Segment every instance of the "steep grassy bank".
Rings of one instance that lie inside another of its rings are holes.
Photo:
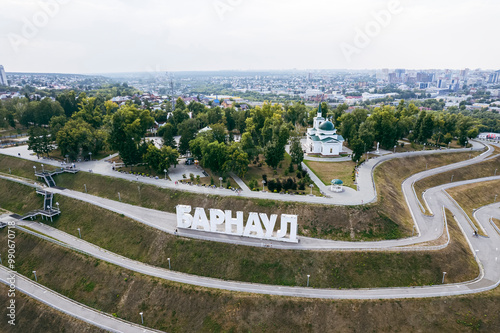
[[[16,239],[18,251],[18,271],[32,278],[32,270],[36,269],[39,282],[78,301],[136,323],[140,322],[139,312],[144,312],[145,325],[170,332],[365,332],[468,332],[472,331],[495,332],[500,331],[500,315],[498,308],[500,297],[500,289],[478,295],[411,300],[363,301],[314,300],[244,294],[193,287],[148,277],[69,251],[19,232]],[[6,231],[0,231],[0,244],[5,244]],[[41,331],[37,325],[33,323],[34,331]]]
[[[200,207],[240,210],[247,212],[254,211],[279,214],[283,213],[299,215],[299,234],[312,237],[345,240],[369,240],[396,239],[411,235],[412,229],[411,218],[401,191],[401,182],[413,173],[425,170],[426,165],[430,168],[457,162],[469,158],[469,153],[437,154],[436,155],[416,156],[391,160],[380,165],[375,172],[375,177],[379,199],[375,204],[361,206],[329,206],[243,198],[239,197],[223,197],[212,195],[202,195],[169,189],[162,189],[155,186],[141,184],[138,191],[138,183],[81,172],[75,175],[65,174],[55,177],[57,185],[83,192],[85,183],[88,193],[117,200],[119,191],[123,202],[174,213],[176,204],[187,204]],[[33,170],[34,163],[16,158],[0,155],[0,172],[8,172],[9,166],[13,174],[34,179]]]
[[[89,324],[62,313],[48,306],[17,291],[15,299],[16,309],[16,325],[12,326],[7,323],[7,317],[3,316],[2,320],[0,320],[0,331],[6,333],[33,332],[56,333],[70,332],[89,333],[104,333],[105,331]],[[9,288],[4,284],[0,284],[0,304],[7,305],[11,298],[7,297]]]
[[[62,214],[47,224],[76,236],[80,227],[84,239],[99,246],[127,257],[154,265],[168,268],[167,258],[171,258],[172,268],[181,272],[224,279],[278,285],[297,286],[306,285],[307,274],[311,275],[311,283],[312,287],[333,288],[354,288],[429,285],[440,283],[442,271],[449,272],[450,283],[474,279],[477,275],[477,269],[459,231],[451,221],[452,243],[443,251],[387,253],[379,252],[345,252],[287,251],[265,248],[257,248],[181,238],[167,234],[101,208],[59,195],[55,199],[59,201]],[[6,193],[13,192],[29,195],[34,189],[0,179],[0,201],[10,206]]]

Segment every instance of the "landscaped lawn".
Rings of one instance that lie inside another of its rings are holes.
[[[253,180],[257,181],[258,185],[256,189],[262,190],[262,175],[267,175],[268,180],[281,178],[281,180],[285,180],[288,178],[294,178],[298,181],[301,181],[297,177],[297,173],[296,165],[293,173],[289,173],[288,169],[291,162],[291,158],[289,154],[285,152],[285,157],[276,170],[274,170],[265,163],[265,159],[263,155],[259,155],[259,159],[261,166],[258,164],[250,164],[248,171],[243,179],[244,182],[250,187],[249,183]],[[314,195],[320,195],[320,190],[314,185],[313,192]],[[310,189],[307,185],[305,189],[297,192],[303,192],[310,195]],[[267,191],[267,185],[266,188]]]
[[[345,186],[356,188],[352,179],[352,173],[355,166],[355,162],[350,161],[340,162],[325,162],[307,161],[303,161],[321,180],[325,185],[329,185],[333,179],[339,179],[343,181]]]

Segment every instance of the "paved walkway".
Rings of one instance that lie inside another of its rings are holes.
[[[238,194],[231,190],[216,188],[216,189],[198,186],[183,184],[177,184],[173,181],[131,175],[126,173],[122,173],[112,170],[112,164],[104,161],[95,161],[76,163],[76,167],[85,172],[89,172],[90,170],[94,173],[157,186],[164,188],[168,188],[208,195],[233,196],[241,196],[250,198],[309,203],[332,205],[358,205],[365,204],[376,201],[377,196],[373,179],[373,171],[378,164],[389,159],[420,155],[425,155],[439,153],[453,153],[458,152],[471,151],[471,149],[454,149],[435,151],[433,150],[405,153],[392,154],[371,159],[360,166],[357,182],[359,184],[357,192],[346,187],[344,192],[340,193],[334,193],[330,191],[328,186],[324,185],[318,178],[311,175],[317,185],[328,197],[313,197],[305,195],[278,194],[269,192],[263,193],[262,192],[244,191]],[[60,162],[55,160],[39,159],[28,150],[27,146],[21,146],[3,149],[0,149],[0,154],[8,155],[39,162],[47,165],[60,166]],[[487,154],[465,162],[463,166],[481,161],[491,153],[489,151]],[[473,150],[479,150],[484,149],[483,143],[473,142]],[[179,172],[172,167],[169,170],[169,175]]]
[[[417,298],[458,295],[481,292],[495,288],[500,282],[500,266],[497,261],[499,256],[498,247],[500,243],[500,236],[489,223],[490,216],[500,218],[500,202],[476,211],[477,220],[487,232],[490,238],[477,238],[472,236],[472,230],[462,211],[452,204],[441,189],[453,186],[459,186],[469,182],[458,183],[443,185],[430,195],[436,196],[435,201],[444,204],[455,216],[479,264],[481,272],[477,279],[463,283],[418,287],[355,289],[338,290],[334,289],[318,289],[299,287],[286,287],[222,280],[190,275],[152,266],[123,257],[98,247],[85,241],[44,224],[24,221],[16,221],[20,227],[26,225],[35,230],[47,235],[46,240],[54,242],[54,239],[65,243],[69,247],[86,253],[91,256],[136,272],[169,280],[198,286],[244,292],[274,295],[312,298],[335,299],[374,299]],[[1,220],[6,222],[14,220],[10,217],[5,217]],[[420,227],[421,232],[426,233],[430,228]],[[175,261],[171,265],[175,270]]]
[[[15,289],[59,311],[67,314],[73,317],[105,330],[112,332],[128,332],[132,333],[153,332],[161,332],[161,331],[150,329],[112,316],[103,312],[94,309],[70,299],[47,288],[42,285],[27,278],[0,265],[0,282],[9,285],[12,278],[15,280]],[[3,320],[8,320],[5,316]]]

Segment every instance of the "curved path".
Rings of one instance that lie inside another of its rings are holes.
[[[152,266],[126,258],[96,246],[69,234],[40,223],[22,221],[17,224],[22,228],[23,224],[50,237],[44,237],[35,233],[34,234],[52,242],[56,239],[68,247],[86,253],[91,256],[139,273],[157,277],[172,281],[199,286],[234,291],[284,296],[330,299],[380,299],[432,297],[458,295],[481,292],[495,288],[500,282],[500,266],[495,258],[499,257],[498,247],[500,243],[500,236],[489,223],[490,215],[500,219],[500,202],[487,207],[487,212],[483,214],[481,209],[476,214],[477,218],[490,236],[486,238],[476,238],[472,236],[472,229],[463,211],[454,205],[443,191],[444,189],[470,183],[491,180],[487,178],[478,180],[461,182],[443,185],[433,189],[433,193],[429,194],[436,197],[433,201],[442,203],[451,210],[460,226],[479,264],[481,272],[478,278],[469,282],[435,286],[359,289],[347,289],[343,290],[331,289],[318,289],[299,287],[290,287],[267,285],[223,280],[192,275],[176,272],[166,269]],[[14,218],[8,217],[4,221]],[[33,233],[25,229],[29,233]]]
[[[328,194],[328,197],[320,197],[304,195],[296,195],[280,194],[265,192],[242,191],[239,195],[230,190],[217,188],[218,189],[207,188],[194,185],[176,184],[169,180],[140,177],[111,170],[113,165],[104,160],[78,163],[76,163],[76,167],[84,171],[92,170],[93,173],[154,185],[159,187],[175,189],[189,192],[212,195],[229,196],[239,196],[257,199],[264,199],[295,202],[312,203],[330,205],[358,205],[365,204],[376,201],[377,195],[373,179],[373,172],[376,166],[382,162],[395,158],[442,153],[449,153],[478,151],[484,149],[485,145],[483,143],[472,141],[473,147],[465,149],[437,150],[430,150],[414,152],[392,154],[371,159],[360,166],[357,182],[359,184],[358,191],[345,187],[343,193],[334,193],[329,191],[329,187],[324,185],[314,174],[309,175],[317,185],[323,192]],[[18,157],[40,163],[60,167],[60,162],[55,160],[39,159],[28,150],[27,146],[19,146],[5,149],[0,149],[0,154]],[[480,162],[490,154],[492,149],[490,149],[486,154],[465,162],[476,163]]]
[[[105,330],[112,332],[128,332],[132,333],[153,332],[159,332],[161,331],[151,329],[129,322],[125,321],[72,300],[45,287],[27,278],[0,265],[0,282],[9,286],[12,278],[15,278],[15,289],[59,311],[67,314],[73,317]]]

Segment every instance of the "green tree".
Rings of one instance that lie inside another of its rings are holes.
[[[203,152],[202,165],[210,169],[214,172],[219,172],[223,171],[223,166],[227,159],[227,148],[225,144],[214,141],[208,144],[205,148]]]
[[[284,159],[285,149],[285,147],[278,142],[269,142],[264,149],[264,154],[265,160],[268,165],[274,169],[276,169],[281,161]]]
[[[109,126],[110,128],[110,144],[112,148],[118,150],[121,158],[125,165],[132,165],[141,162],[144,152],[140,151],[147,149],[147,146],[141,149],[141,142],[148,128],[150,128],[154,122],[149,110],[141,110],[133,105],[125,105],[119,109],[116,113],[112,115]]]
[[[169,123],[167,123],[161,127],[158,131],[158,135],[162,137],[164,141],[163,145],[165,146],[169,146],[173,148],[177,147],[176,146],[176,143],[174,138],[175,134],[175,130],[173,125]]]
[[[297,166],[301,164],[304,158],[304,153],[300,139],[299,135],[294,135],[291,140],[290,147],[290,153],[292,164],[296,164]]]
[[[244,177],[244,176],[248,170],[248,166],[250,162],[248,156],[248,154],[243,151],[240,144],[235,143],[227,148],[227,158],[226,162],[224,162],[222,170],[229,173],[231,171],[236,173],[240,177]]]

